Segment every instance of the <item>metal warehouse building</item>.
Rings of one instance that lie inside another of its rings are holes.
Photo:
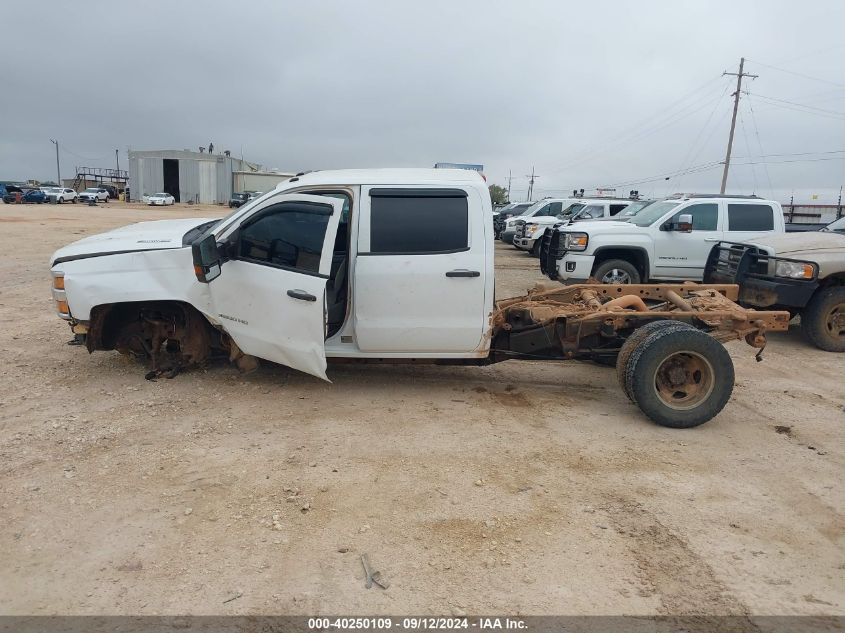
[[[229,156],[196,152],[185,150],[158,150],[154,151],[129,151],[129,183],[131,200],[140,201],[143,195],[164,192],[173,195],[177,202],[189,202],[209,204],[226,204],[234,191],[242,190],[243,185],[254,180],[266,185],[262,190],[266,191],[294,174],[262,172],[257,165]]]

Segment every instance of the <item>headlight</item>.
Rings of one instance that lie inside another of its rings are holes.
[[[816,274],[816,268],[814,264],[801,262],[778,261],[776,265],[775,275],[781,277],[799,279],[813,279]]]
[[[588,243],[588,235],[585,233],[565,233],[564,238],[564,249],[568,250],[579,251],[586,250]]]
[[[529,236],[534,234],[533,233],[537,230],[538,226],[537,224],[526,224],[525,227],[525,236]]]

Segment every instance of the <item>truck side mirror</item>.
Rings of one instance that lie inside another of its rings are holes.
[[[199,282],[204,283],[209,283],[221,274],[221,261],[215,236],[211,232],[198,239],[192,243],[192,254],[195,274]]]
[[[675,231],[686,232],[691,232],[693,229],[693,218],[691,214],[681,214],[675,226]]]

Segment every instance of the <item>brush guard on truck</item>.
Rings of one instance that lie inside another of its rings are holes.
[[[766,332],[787,330],[790,316],[788,312],[758,311],[743,308],[736,303],[739,288],[735,285],[662,284],[658,285],[586,285],[535,287],[527,295],[499,301],[491,318],[492,334],[491,360],[594,360],[602,364],[615,363],[620,384],[628,396],[652,419],[665,426],[685,428],[702,424],[717,414],[729,399],[734,381],[732,361],[721,343],[740,338],[761,351],[766,346]]]
[[[540,237],[539,255],[541,272],[552,280],[557,280],[559,276],[557,266],[557,261],[565,256],[566,250],[562,248],[561,244],[563,234],[555,227],[545,229],[543,236]]]
[[[779,306],[799,308],[805,306],[819,286],[817,278],[819,268],[813,262],[773,256],[752,245],[732,242],[720,242],[711,250],[705,267],[704,276],[705,283],[728,284],[739,284],[738,300],[740,304],[761,307]],[[776,274],[779,263],[786,263],[809,267],[812,271],[811,278],[799,279],[780,276]]]

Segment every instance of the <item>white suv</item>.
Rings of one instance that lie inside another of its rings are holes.
[[[70,188],[56,187],[46,187],[42,189],[49,198],[57,198],[57,203],[70,202],[76,203],[78,195],[76,191]]]
[[[645,283],[654,280],[701,280],[708,255],[715,244],[721,241],[744,242],[755,237],[786,232],[782,208],[778,202],[751,196],[684,194],[650,204],[625,222],[588,221],[574,223],[549,230],[544,238],[541,256],[541,269],[548,277],[567,283],[583,283],[592,277],[603,283]]]

